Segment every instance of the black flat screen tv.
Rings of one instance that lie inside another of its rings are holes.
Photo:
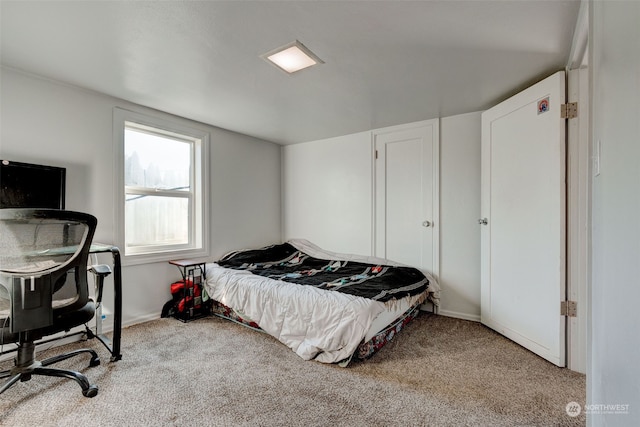
[[[0,208],[38,208],[65,209],[65,194],[66,172],[65,168],[16,162],[5,160],[0,160]]]

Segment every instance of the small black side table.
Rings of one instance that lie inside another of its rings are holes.
[[[204,317],[210,314],[209,304],[207,301],[203,301],[202,297],[204,292],[203,285],[206,278],[205,261],[188,259],[181,259],[179,260],[171,260],[169,263],[176,266],[180,270],[182,277],[183,285],[181,298],[183,301],[184,306],[182,310],[174,312],[174,317],[184,322]],[[199,292],[195,292],[197,287]]]

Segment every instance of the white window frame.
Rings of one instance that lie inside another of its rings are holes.
[[[208,257],[210,252],[209,233],[208,173],[209,169],[209,132],[196,126],[191,122],[175,117],[170,119],[156,115],[145,114],[114,107],[113,114],[113,126],[115,161],[114,168],[115,173],[114,194],[114,216],[115,220],[114,241],[123,255],[123,265],[132,265],[166,261],[178,259]],[[142,195],[161,195],[192,198],[189,204],[190,217],[189,230],[189,243],[185,245],[159,245],[148,248],[137,247],[127,248],[125,244],[125,205],[126,195],[124,177],[124,161],[125,127],[133,127],[141,131],[150,130],[154,133],[158,133],[193,144],[191,153],[192,159],[191,182],[193,186],[192,191],[152,190],[143,188],[129,187],[130,192]]]

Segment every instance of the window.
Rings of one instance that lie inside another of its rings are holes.
[[[191,126],[189,122],[172,122],[162,118],[148,116],[120,109],[114,109],[114,131],[118,164],[117,215],[117,241],[123,251],[126,264],[161,261],[170,259],[208,255],[206,186],[208,133]]]

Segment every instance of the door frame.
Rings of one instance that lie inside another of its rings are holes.
[[[372,176],[372,232],[371,253],[376,256],[376,250],[379,239],[377,235],[377,181],[376,136],[428,126],[432,126],[433,130],[432,159],[432,201],[433,205],[432,230],[432,250],[433,258],[431,275],[439,281],[440,259],[440,196],[439,192],[440,162],[439,148],[440,144],[440,130],[439,128],[440,118],[432,119],[371,130]]]
[[[590,282],[590,206],[591,201],[589,124],[587,107],[588,103],[588,70],[584,68],[567,71],[567,102],[578,102],[579,116],[567,122],[567,170],[566,174],[567,202],[567,299],[577,303],[576,317],[569,317],[567,324],[567,368],[586,374],[588,298],[587,287]]]
[[[566,68],[567,78],[567,102],[578,102],[578,117],[567,122],[567,298],[577,302],[577,317],[569,319],[567,323],[567,368],[585,374],[589,356],[590,322],[591,254],[591,226],[592,158],[593,149],[592,144],[590,118],[590,98],[589,43],[589,1],[582,0],[573,37],[571,50]]]
[[[588,63],[589,51],[589,11],[588,2],[582,0],[574,34],[569,60],[566,67],[567,79],[567,102],[578,102],[578,117],[567,122],[567,298],[577,302],[577,316],[569,319],[567,326],[567,368],[582,373],[586,373],[588,353],[590,314],[591,260],[591,211],[592,143],[590,131],[590,75]]]

